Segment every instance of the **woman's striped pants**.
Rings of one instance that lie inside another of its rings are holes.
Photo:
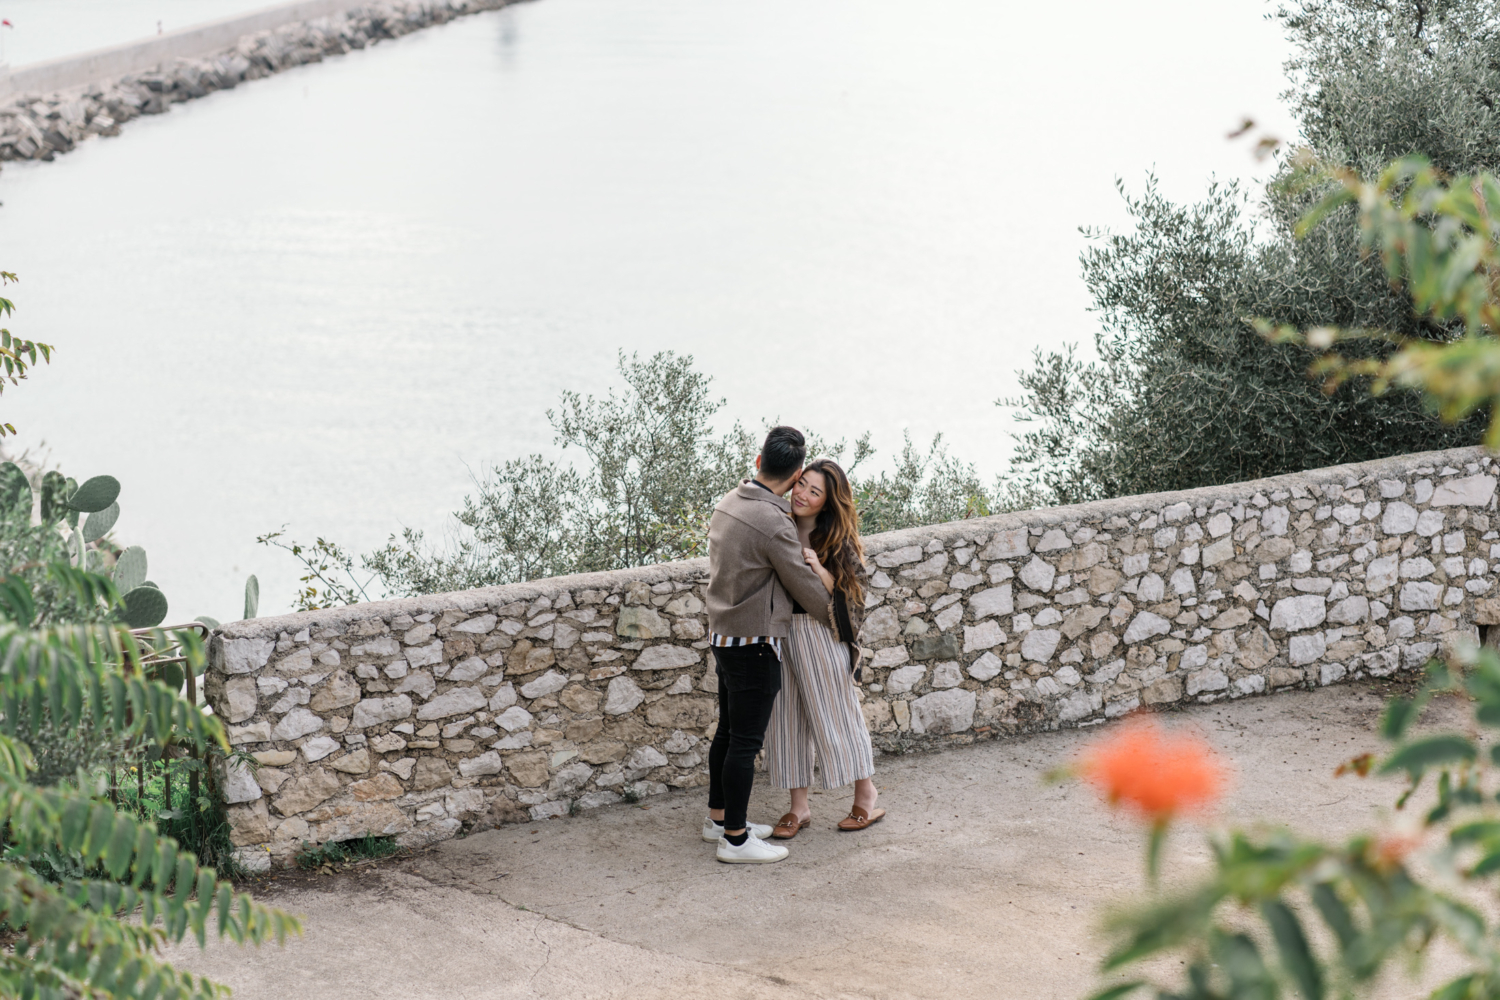
[[[831,790],[874,775],[873,750],[850,673],[848,647],[826,626],[805,614],[793,615],[788,639],[783,645],[781,690],[774,704],[766,736],[766,766],[771,785],[780,788],[803,788],[813,784],[815,755],[818,764],[821,787]]]

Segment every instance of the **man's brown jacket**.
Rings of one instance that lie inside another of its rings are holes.
[[[748,479],[718,502],[711,517],[709,532],[710,579],[706,594],[709,629],[718,635],[737,637],[783,637],[788,634],[792,613],[792,597],[809,614],[827,626],[830,595],[814,571],[805,563],[789,502]]]

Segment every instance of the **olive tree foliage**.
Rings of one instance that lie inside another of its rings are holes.
[[[323,537],[308,545],[284,540],[282,531],[260,537],[260,542],[285,549],[302,562],[305,573],[294,605],[302,611],[369,600],[376,594],[410,596],[481,587],[572,573],[617,569],[706,555],[708,522],[714,505],[742,479],[752,475],[761,439],[737,422],[727,433],[716,433],[713,422],[726,402],[711,392],[711,377],[695,370],[693,357],[667,351],[646,359],[620,354],[618,370],[624,385],[601,398],[569,391],[547,415],[561,453],[555,460],[536,453],[490,466],[478,476],[441,545],[430,544],[423,530],[406,528],[379,550],[359,556]],[[809,458],[825,454],[841,462],[850,475],[865,533],[989,514],[1003,503],[1020,504],[1019,495],[984,485],[974,467],[950,456],[939,435],[925,451],[907,437],[892,469],[863,478],[856,473],[875,452],[866,432],[850,446],[842,439],[832,443],[805,429]]]
[[[557,461],[535,454],[488,467],[454,516],[459,526],[444,550],[429,548],[421,530],[408,529],[362,561],[389,593],[418,595],[570,573],[614,569],[677,559],[696,554],[701,542],[700,526],[716,501],[750,471],[758,443],[739,423],[724,435],[714,434],[713,419],[725,402],[711,393],[711,378],[693,369],[693,358],[667,351],[645,360],[621,353],[617,364],[625,387],[600,398],[568,390],[547,416],[562,454]]]
[[[1306,376],[1316,354],[1303,344],[1261,337],[1255,319],[1299,329],[1325,326],[1389,331],[1401,337],[1445,344],[1461,334],[1462,326],[1413,311],[1410,296],[1362,246],[1355,210],[1348,206],[1327,213],[1299,239],[1296,225],[1322,194],[1300,183],[1289,157],[1257,200],[1236,184],[1213,184],[1197,204],[1173,204],[1149,179],[1142,194],[1125,198],[1135,228],[1123,233],[1084,230],[1093,244],[1082,253],[1082,270],[1099,322],[1095,361],[1083,361],[1072,347],[1041,353],[1021,378],[1022,396],[1002,402],[1031,424],[1021,437],[1012,472],[1019,485],[1054,503],[1210,485],[1327,465],[1478,442],[1484,414],[1448,426],[1437,420],[1418,393],[1401,387],[1373,397],[1359,378],[1331,387]],[[1446,172],[1500,167],[1500,62],[1492,57],[1500,38],[1500,8],[1473,0],[1435,2],[1308,1],[1277,12],[1298,52],[1287,66],[1291,84],[1286,96],[1299,125],[1298,150],[1371,177],[1393,158],[1420,153]],[[1350,347],[1370,360],[1386,357],[1391,345],[1373,341]]]

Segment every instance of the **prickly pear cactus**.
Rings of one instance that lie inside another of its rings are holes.
[[[122,552],[116,562],[113,581],[120,594],[126,594],[145,584],[147,572],[147,558],[144,549],[138,546],[131,546]]]
[[[122,620],[133,629],[148,628],[158,625],[165,619],[169,605],[164,594],[154,586],[141,585],[124,594],[124,608],[121,614]]]
[[[120,482],[112,476],[97,476],[90,479],[70,494],[65,505],[74,511],[92,514],[101,511],[115,504],[121,490]]]
[[[104,537],[113,527],[118,518],[120,511],[119,502],[113,502],[105,508],[91,512],[84,522],[83,529],[83,538],[85,542],[92,543]]]
[[[29,518],[33,504],[33,493],[26,475],[14,462],[0,463],[0,509],[7,514],[13,511]]]
[[[244,619],[254,619],[258,614],[259,586],[257,577],[252,574],[247,579],[245,589]]]

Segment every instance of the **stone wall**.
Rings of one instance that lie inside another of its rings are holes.
[[[139,116],[162,113],[176,104],[331,56],[340,55],[458,17],[504,7],[519,0],[442,0],[426,3],[401,0],[304,0],[293,4],[189,28],[141,42],[19,68],[0,78],[0,160],[50,160],[91,138],[116,135],[122,124]]]
[[[958,743],[1040,729],[1092,724],[1147,706],[1236,698],[1419,667],[1445,644],[1478,638],[1478,626],[1500,622],[1496,461],[1476,448],[1331,468],[1243,484],[1129,498],[936,525],[866,538],[873,576],[862,640],[874,667],[859,694],[874,738],[885,751]],[[305,842],[333,841],[374,833],[418,844],[498,822],[550,817],[706,782],[705,755],[717,715],[702,596],[707,560],[693,561],[239,622],[224,627],[211,641],[207,695],[234,743],[260,762],[224,775],[235,841],[251,868],[285,861]]]

